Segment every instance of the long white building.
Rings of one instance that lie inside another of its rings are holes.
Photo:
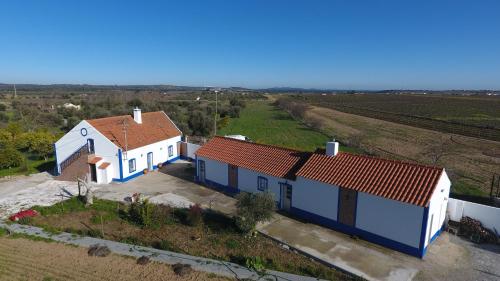
[[[417,257],[423,257],[429,244],[440,234],[445,218],[451,183],[444,169],[440,168],[346,153],[338,151],[338,142],[329,142],[325,153],[308,153],[272,146],[252,143],[229,138],[215,137],[196,152],[197,180],[202,183],[228,193],[235,194],[242,191],[249,192],[271,192],[280,208],[294,215],[311,221]]]
[[[175,161],[180,158],[180,144],[182,133],[164,112],[154,112],[142,113],[140,109],[136,108],[133,113],[133,117],[129,115],[119,116],[88,120],[83,120],[55,143],[54,148],[56,156],[57,173],[68,180],[76,180],[73,177],[89,174],[92,181],[99,183],[108,183],[112,181],[124,182],[140,175],[145,171],[155,169],[160,165]]]

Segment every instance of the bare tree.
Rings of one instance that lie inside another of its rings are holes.
[[[77,178],[78,188],[78,196],[81,197],[82,195],[82,188],[86,189],[85,190],[84,201],[86,207],[87,207],[93,204],[93,195],[92,184],[89,177],[87,176],[86,175],[84,179]]]

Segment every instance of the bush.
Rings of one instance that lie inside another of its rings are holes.
[[[9,168],[18,167],[23,163],[24,159],[23,154],[17,150],[11,145],[9,145],[4,148],[0,150],[0,168]]]
[[[276,207],[274,199],[272,194],[268,192],[253,194],[249,193],[240,193],[237,197],[237,201],[236,205],[237,209],[237,214],[235,220],[237,226],[243,233],[248,233],[254,230],[257,223],[269,220],[271,218]]]
[[[258,257],[253,257],[247,258],[245,263],[247,268],[260,272],[264,270],[265,268],[263,259],[257,256]]]
[[[197,226],[201,224],[203,211],[200,205],[198,204],[193,204],[195,205],[191,205],[188,211],[186,219],[189,225],[193,226]]]
[[[156,208],[158,208],[153,204],[149,203],[147,199],[142,202],[138,202],[132,203],[129,209],[129,219],[133,222],[143,227],[150,228],[155,228],[160,226],[161,222],[158,217]]]

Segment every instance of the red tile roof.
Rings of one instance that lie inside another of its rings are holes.
[[[268,145],[259,144],[228,138],[216,136],[196,151],[197,156],[203,157],[223,162],[266,174],[277,177],[284,178],[293,179],[297,170],[298,170],[311,154],[311,153],[304,152]]]
[[[158,112],[154,112],[142,113],[142,124],[136,123],[131,115],[117,116],[97,119],[87,120],[91,125],[107,138],[120,148],[130,150],[181,135],[181,132],[163,111]],[[126,124],[127,132],[127,141],[125,141],[124,124]]]
[[[313,154],[303,166],[299,170],[296,175],[310,179],[383,197],[419,206],[428,206],[430,199],[435,188],[443,171],[442,168],[421,165],[404,162],[340,152],[335,156],[330,156],[318,154]]]
[[[110,167],[110,163],[109,162],[105,162],[103,163],[97,168],[102,169],[106,169],[109,165]]]
[[[102,158],[97,156],[90,156],[88,159],[88,164],[97,164],[101,159],[102,161]]]

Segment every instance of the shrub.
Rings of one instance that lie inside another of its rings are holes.
[[[237,212],[235,222],[237,226],[242,232],[246,233],[250,232],[255,229],[257,223],[269,220],[271,218],[276,206],[275,207],[275,202],[272,194],[268,192],[253,194],[249,193],[240,193],[237,197],[237,204],[236,202]]]
[[[257,256],[258,257],[251,257],[247,258],[245,263],[247,268],[260,272],[264,270],[264,268],[265,268],[263,259]]]
[[[186,218],[189,225],[194,226],[199,226],[202,221],[202,217],[203,211],[200,205],[198,204],[193,204],[195,205],[191,205],[188,211],[187,216]]]
[[[148,200],[144,200],[143,202],[138,202],[132,203],[129,209],[129,217],[131,221],[143,227],[149,228],[154,227],[159,227],[161,223],[158,219],[158,217],[154,215],[156,211],[156,206],[148,202]]]
[[[9,145],[4,148],[0,150],[0,168],[7,168],[18,167],[23,163],[24,159],[22,153],[17,150],[13,147],[13,146]]]

